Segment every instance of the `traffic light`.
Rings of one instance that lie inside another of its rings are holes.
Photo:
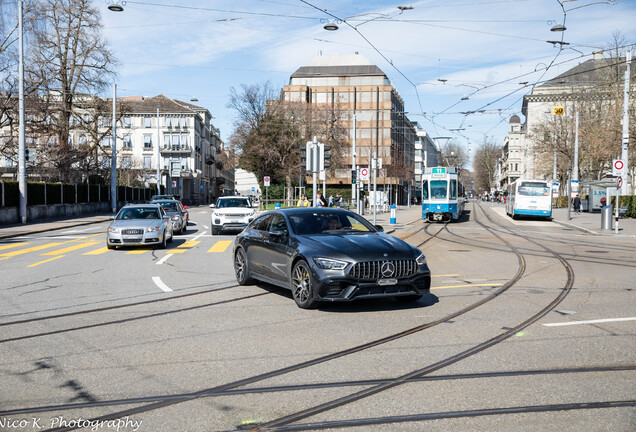
[[[319,166],[319,171],[324,171],[326,167],[327,168],[330,167],[330,162],[326,162],[331,158],[331,155],[327,153],[330,149],[331,151],[331,146],[326,145],[322,144],[319,144],[320,154],[319,160],[320,168]]]
[[[300,159],[305,162],[300,165],[304,166],[306,170],[311,172],[314,171],[314,158],[315,160],[314,152],[317,151],[316,147],[313,142],[309,141],[306,145],[300,148],[301,152]]]
[[[29,157],[30,157],[29,153],[29,149],[27,148],[25,148],[25,162],[29,162]]]
[[[355,184],[357,179],[357,170],[353,170],[351,171],[352,177],[352,184]]]

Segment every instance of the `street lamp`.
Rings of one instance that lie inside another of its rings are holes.
[[[124,10],[123,6],[125,5],[125,1],[123,1],[122,0],[121,5],[118,0],[111,0],[111,4],[109,4],[108,9],[111,11],[117,12],[121,12]]]

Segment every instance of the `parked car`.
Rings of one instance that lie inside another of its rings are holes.
[[[183,202],[181,201],[179,201],[181,204],[186,213],[186,226],[189,222],[189,213],[188,206],[183,204]]]
[[[107,236],[106,244],[108,249],[114,249],[118,246],[139,246],[156,245],[165,249],[168,242],[171,242],[173,238],[173,226],[170,218],[160,206],[156,204],[135,204],[124,206],[113,219],[106,232]]]
[[[180,201],[171,199],[172,200],[158,200],[153,202],[160,205],[165,212],[170,216],[173,226],[173,230],[179,234],[185,233],[187,229],[187,210],[184,209]]]
[[[314,308],[321,302],[346,301],[363,298],[394,297],[400,300],[416,301],[430,292],[431,277],[424,254],[417,248],[400,239],[383,233],[381,226],[374,226],[361,216],[347,210],[334,208],[293,208],[270,211],[261,215],[236,237],[233,250],[235,276],[240,285],[250,284],[255,279],[290,289],[297,305],[302,308]]]
[[[215,204],[209,204],[213,209],[211,217],[211,235],[217,235],[220,231],[227,230],[243,230],[256,216],[256,211],[252,206],[252,204],[248,197],[232,196],[219,197]]]

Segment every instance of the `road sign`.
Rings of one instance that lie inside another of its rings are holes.
[[[445,174],[446,172],[446,168],[432,168],[432,174]]]
[[[368,181],[369,179],[369,169],[367,168],[361,168],[360,171],[360,180]]]
[[[554,106],[553,109],[553,114],[556,115],[563,115],[564,113],[564,107],[562,106]]]
[[[270,178],[269,176],[265,176],[264,179],[264,186],[270,186]]]
[[[622,188],[623,181],[621,176],[617,177],[617,188],[620,189]]]
[[[624,161],[621,159],[615,159],[614,161],[613,159],[612,170],[612,175],[617,176],[621,176],[623,175],[624,165]]]

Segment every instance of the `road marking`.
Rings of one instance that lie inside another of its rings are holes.
[[[430,276],[434,278],[437,277],[452,277],[461,276],[458,274],[448,274],[446,275],[436,275]]]
[[[12,248],[29,244],[28,242],[23,242],[21,243],[17,243],[4,245],[0,246],[0,250],[2,250]]]
[[[432,287],[431,290],[438,289],[458,288],[469,287],[487,287],[485,286],[494,287],[503,285],[499,283],[495,284],[489,284],[485,283],[487,284],[476,284],[456,285],[450,286]]]
[[[169,287],[162,282],[160,277],[152,277],[153,282],[162,290],[165,292],[172,292],[173,290],[169,288]]]
[[[231,245],[232,241],[233,240],[221,240],[214,244],[207,252],[210,253],[214,253],[225,252],[227,248]]]
[[[168,250],[167,252],[168,254],[175,253],[183,253],[189,250],[195,246],[200,243],[200,241],[196,241],[192,240],[193,241],[187,241],[180,245],[176,248]]]
[[[169,259],[172,255],[173,254],[168,253],[156,263],[156,265],[160,265],[162,264]]]
[[[64,244],[64,243],[59,242],[61,243],[51,243],[20,250],[6,253],[0,255],[0,256],[11,257],[23,254],[40,250],[57,246]]]
[[[41,254],[42,256],[57,255],[63,254],[69,252],[91,246],[101,243],[102,242],[85,242],[87,243],[83,243],[65,248],[52,251]]]
[[[614,322],[631,321],[636,320],[636,317],[629,317],[625,318],[615,318],[601,319],[581,321],[575,321],[559,323],[548,323],[542,325],[544,326],[552,327],[563,326],[580,325]]]
[[[27,266],[28,267],[32,267],[52,261],[66,256],[64,255],[59,255],[52,258]]]
[[[149,248],[146,248],[144,249],[137,249],[126,252],[126,254],[143,254],[153,249]]]
[[[106,247],[102,247],[104,248],[100,248],[93,251],[84,253],[83,255],[96,255],[104,253],[108,251],[109,249]]]

